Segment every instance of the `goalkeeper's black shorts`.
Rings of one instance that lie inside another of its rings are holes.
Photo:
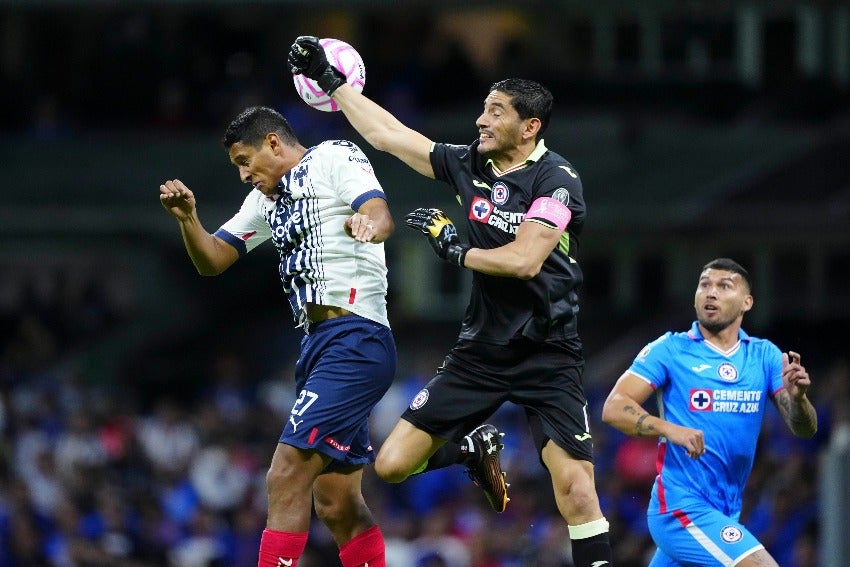
[[[435,377],[420,391],[401,417],[426,432],[447,440],[459,440],[471,430],[482,423],[502,405],[508,401],[524,408],[538,454],[550,438],[575,458],[592,462],[592,439],[590,435],[586,401],[581,382],[584,363],[578,338],[542,343],[521,339],[512,341],[508,346],[458,340]]]

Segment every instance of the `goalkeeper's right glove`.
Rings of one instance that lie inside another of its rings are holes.
[[[292,74],[301,74],[310,79],[314,80],[325,93],[330,97],[341,85],[346,83],[345,75],[328,62],[326,54],[317,37],[313,36],[299,36],[292,45],[288,57],[288,63]]]
[[[432,208],[418,208],[406,215],[405,221],[408,226],[425,234],[430,244],[439,257],[454,265],[465,267],[465,257],[471,246],[460,242],[455,226],[442,210]]]

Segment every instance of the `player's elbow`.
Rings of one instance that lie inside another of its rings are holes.
[[[387,225],[378,230],[370,242],[377,244],[382,243],[388,240],[393,233],[395,229],[395,225],[390,221]]]
[[[391,152],[392,149],[391,138],[385,134],[385,131],[375,131],[368,134],[370,135],[363,137],[377,150],[385,152]]]
[[[799,438],[808,440],[813,438],[817,432],[818,427],[816,420],[815,422],[796,427],[792,429],[794,435]]]
[[[212,246],[201,248],[193,248],[189,249],[189,255],[198,273],[202,276],[215,276],[219,275],[228,269],[239,257],[235,249],[227,245],[221,243],[216,237],[212,236]]]
[[[515,266],[514,273],[515,277],[522,280],[529,280],[537,276],[540,272],[542,268],[542,263],[521,261]]]
[[[373,131],[368,137],[364,136],[376,150],[384,152],[400,157],[402,150],[398,136],[390,129],[383,128]]]
[[[383,231],[382,240],[380,241],[385,241],[395,232],[396,226],[391,216],[388,216],[385,223],[385,227]]]
[[[225,271],[227,267],[222,265],[217,265],[213,263],[203,262],[197,262],[197,260],[194,264],[199,275],[207,277],[208,276],[215,276],[219,275]]]
[[[610,396],[605,402],[602,409],[601,418],[602,422],[610,426],[614,426],[615,419],[614,418],[614,410],[612,402]]]
[[[601,415],[602,422],[619,430],[623,431],[619,421],[622,416],[622,403],[619,395],[612,392],[604,402]]]

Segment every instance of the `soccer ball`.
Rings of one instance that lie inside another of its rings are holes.
[[[349,44],[341,40],[330,38],[324,38],[319,40],[320,45],[324,48],[329,63],[342,72],[346,77],[347,83],[358,92],[362,92],[365,85],[365,66],[359,53]],[[293,78],[296,90],[302,100],[312,107],[321,111],[330,112],[338,111],[339,107],[334,100],[321,89],[315,81],[297,73]]]

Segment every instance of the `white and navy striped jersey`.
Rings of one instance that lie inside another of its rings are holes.
[[[335,140],[324,142],[309,149],[300,162],[281,179],[277,196],[269,197],[255,189],[248,194],[239,211],[216,231],[215,235],[232,245],[243,255],[268,239],[272,240],[280,255],[279,273],[296,321],[303,325],[306,302],[339,307],[389,327],[386,308],[387,272],[383,243],[359,243],[344,232],[344,221],[369,199],[386,197],[368,159],[359,147],[349,141]]]

